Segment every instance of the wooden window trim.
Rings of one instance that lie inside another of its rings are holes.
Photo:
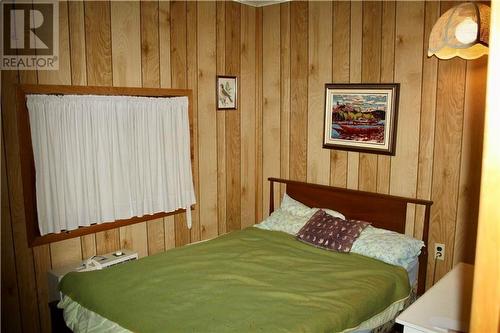
[[[70,95],[112,95],[150,97],[188,97],[191,144],[191,159],[193,154],[192,104],[192,90],[188,89],[137,88],[116,87],[79,86],[57,85],[18,85],[17,94],[18,99],[17,118],[23,195],[25,210],[24,209],[28,246],[31,247],[41,245],[103,231],[142,222],[180,213],[186,211],[182,209],[167,213],[163,212],[155,214],[97,224],[59,233],[53,233],[42,236],[39,231],[37,214],[36,199],[35,169],[29,117],[26,102],[26,95],[35,94]]]

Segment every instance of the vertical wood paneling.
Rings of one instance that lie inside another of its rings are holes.
[[[226,232],[226,143],[225,124],[226,112],[217,112],[216,116],[217,126],[217,169],[218,173],[217,178],[218,179],[217,186],[218,216],[218,232],[221,234]],[[225,47],[226,43],[225,30],[225,19],[226,17],[225,2],[219,0],[216,5],[216,39],[217,75],[224,75],[225,71]]]
[[[36,280],[36,290],[38,298],[37,297],[39,312],[40,328],[40,332],[48,333],[52,331],[51,329],[50,312],[48,306],[48,281],[46,272],[51,269],[51,259],[50,246],[46,245],[42,245],[33,249],[33,256]]]
[[[158,7],[159,12],[158,16],[159,20],[158,22],[159,54],[159,63],[160,87],[165,88],[171,88],[171,73],[170,50],[171,31],[170,12],[170,1],[160,1]],[[164,233],[165,249],[169,249],[175,247],[175,241],[174,216],[169,216],[164,218]]]
[[[215,97],[216,56],[216,2],[204,2],[198,4],[198,13],[197,23],[198,43],[197,47],[198,55],[198,119],[199,123],[204,125],[199,127],[199,158],[200,162],[199,189],[199,205],[201,229],[201,239],[210,239],[218,235],[217,214],[217,155],[213,153],[217,151],[217,127]]]
[[[160,1],[158,7],[159,12],[158,17],[158,27],[159,49],[159,65],[160,83],[160,87],[165,88],[171,88],[171,69],[170,52],[171,30],[170,5],[170,1]]]
[[[142,85],[144,87],[160,87],[160,58],[159,27],[159,4],[155,1],[146,1],[140,3],[140,24],[141,28],[140,32],[141,42],[141,53]]]
[[[282,178],[289,179],[289,173],[290,165],[289,161],[290,139],[290,87],[291,83],[290,68],[290,3],[285,3],[280,5],[280,86],[281,90],[280,101],[281,105],[280,120],[280,145],[281,143],[280,152],[280,175]],[[283,183],[280,189],[280,199],[284,195],[286,186]]]
[[[427,199],[431,199],[433,157],[434,149],[435,118],[436,108],[436,97],[438,58],[435,57],[429,58],[427,54],[429,36],[434,23],[440,17],[440,6],[439,2],[425,2],[425,9],[424,35],[423,64],[422,73],[423,77],[422,88],[422,97],[420,127],[419,157],[418,164],[417,197]],[[418,206],[416,210],[414,235],[418,237],[422,236],[423,229],[424,209]],[[428,268],[427,281],[432,279],[429,266]]]
[[[444,262],[437,264],[436,277],[440,277],[450,269],[453,261],[453,251],[455,224],[457,209],[458,189],[460,174],[461,145],[462,133],[465,80],[466,65],[465,61],[455,59],[444,62],[440,62],[438,72],[437,101],[437,110],[447,110],[447,112],[436,112],[436,126],[434,156],[432,196],[434,203],[431,218],[431,242],[441,241],[446,244],[447,250]]]
[[[2,238],[1,245],[1,284],[2,288],[1,311],[1,315],[3,319],[1,323],[1,332],[22,332],[21,319],[21,313],[17,278],[16,261],[14,249],[14,241],[12,235],[11,209],[9,199],[8,178],[7,180],[5,151],[3,134],[3,130],[0,125],[0,140],[2,144],[1,153],[1,231]]]
[[[44,70],[38,71],[38,83],[43,84],[71,84],[70,49],[68,15],[68,2],[61,2],[59,6],[59,70],[55,71]]]
[[[350,51],[350,15],[345,15],[350,12],[350,3],[346,1],[333,2],[333,22],[332,41],[333,45],[332,54],[332,83],[349,83]],[[347,151],[331,150],[330,170],[330,184],[339,187],[347,187]]]
[[[171,49],[171,72],[172,88],[187,88],[187,82],[187,15],[186,2],[174,1],[170,5],[171,37],[170,43]],[[175,243],[177,247],[189,243],[191,238],[190,231],[187,227],[185,219],[185,214],[178,214],[174,216],[175,232]]]
[[[76,85],[86,85],[87,81],[86,64],[87,61],[86,56],[85,29],[84,2],[78,2],[70,1],[68,4],[68,19],[70,52],[71,74],[71,84]]]
[[[290,131],[291,135],[290,140],[290,179],[305,181],[307,177],[307,116],[308,112],[307,108],[308,74],[308,6],[307,2],[290,2],[290,47],[291,63],[290,74],[292,78],[290,86]]]
[[[192,90],[194,96],[198,95],[197,72],[197,6],[196,2],[188,2],[186,5],[186,24],[189,29],[187,29],[186,41],[187,55],[187,88]],[[198,138],[198,99],[195,97],[192,101],[190,118],[190,123],[192,158],[192,171],[195,194],[196,198],[199,198],[199,161]],[[200,241],[200,214],[198,205],[192,205],[192,227],[190,231],[190,242]]]
[[[85,21],[85,33],[87,68],[87,79],[89,85],[104,86],[111,86],[113,81],[112,77],[111,40],[110,2],[101,2],[93,1],[84,3]]]
[[[262,51],[265,56],[263,59],[263,133],[265,133],[263,140],[263,153],[264,157],[263,164],[263,188],[268,189],[267,177],[278,176],[280,172],[280,67],[280,6],[270,6],[263,8],[263,24],[266,28],[266,32],[263,36],[263,47]],[[263,203],[264,214],[266,215],[269,210],[269,191],[264,190]],[[274,187],[275,197],[279,192],[279,186]]]
[[[426,98],[422,98],[420,128],[419,158],[418,163],[417,197],[427,199],[431,199],[433,156],[434,146],[436,100],[437,75],[438,61],[436,57],[428,58],[427,53],[429,36],[434,23],[440,17],[440,6],[439,2],[425,2],[425,9],[424,36],[423,63],[422,73],[423,77],[422,88],[422,95]],[[416,236],[420,236],[423,231],[422,223],[424,216],[424,209],[417,206],[415,219],[416,223],[414,233]],[[428,281],[430,278],[430,274],[428,274]]]
[[[455,235],[453,251],[453,265],[462,262],[474,263],[474,256],[476,245],[476,234],[479,209],[479,200],[481,176],[477,170],[481,170],[484,124],[484,119],[486,83],[483,79],[486,75],[487,65],[487,58],[484,57],[467,63],[465,89],[464,114],[461,152],[459,192]]]
[[[111,4],[111,27],[112,49],[112,59],[113,81],[113,86],[123,86],[138,87],[142,86],[141,69],[141,10],[139,2],[113,2]]]
[[[228,232],[241,229],[241,203],[240,199],[241,183],[241,155],[240,146],[241,142],[240,121],[241,110],[238,105],[238,109],[232,112],[227,112],[225,122],[226,158],[226,226]],[[239,76],[240,72],[240,40],[241,36],[240,29],[240,4],[235,2],[226,2],[225,6],[226,14],[226,23],[225,36],[226,40],[225,49],[225,74]],[[241,99],[241,89],[238,89],[238,99]]]
[[[445,243],[447,249],[444,260],[436,265],[436,279],[440,278],[452,267],[453,259],[453,251],[460,171],[463,117],[465,85],[466,61],[457,58],[439,62],[438,73],[436,111],[436,121],[433,175],[432,196],[434,203],[431,214],[430,245],[437,241]],[[442,3],[441,8],[442,13],[454,4],[452,3]]]
[[[307,181],[328,185],[330,178],[330,150],[322,148],[323,138],[319,133],[323,133],[324,117],[324,85],[332,81],[332,27],[331,23],[332,17],[332,2],[309,2],[309,15],[308,24],[309,32],[308,45],[309,49],[308,64],[309,68],[308,75],[308,120],[307,139],[308,143],[307,148]]]
[[[256,221],[261,221],[264,215],[263,208],[263,194],[264,190],[262,169],[263,159],[263,133],[262,128],[263,116],[262,93],[263,95],[263,81],[262,77],[263,55],[262,51],[263,39],[262,8],[258,8],[256,14],[256,79],[256,126],[255,130],[256,136],[255,140],[256,152],[256,203],[255,207],[256,215]]]
[[[396,35],[394,80],[401,83],[398,116],[398,127],[396,153],[391,162],[390,194],[412,197],[416,196],[419,140],[420,106],[421,102],[422,68],[422,58],[424,23],[424,4],[420,2],[398,2],[396,10]],[[414,206],[410,204],[407,216],[406,232],[413,235],[414,223]]]
[[[363,3],[363,25],[362,48],[362,83],[376,83],[380,82],[381,50],[382,26],[382,2],[368,1]],[[360,153],[359,170],[359,189],[362,190],[375,192],[377,184],[377,155],[373,154],[368,154]]]
[[[349,78],[351,83],[357,83],[361,82],[362,50],[362,36],[363,2],[351,2],[350,21],[350,73]],[[347,188],[352,189],[358,189],[359,177],[359,153],[353,152],[348,152],[347,177]]]
[[[255,110],[256,102],[256,78],[255,35],[256,9],[248,6],[241,6],[241,53],[240,60],[241,64],[240,73],[240,81],[239,90],[245,93],[240,94],[241,126],[240,125],[241,135],[241,228],[250,226],[256,223],[255,205],[256,195],[256,153],[255,138],[256,116]]]

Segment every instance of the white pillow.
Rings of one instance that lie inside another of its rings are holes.
[[[256,227],[267,230],[282,231],[294,235],[305,225],[315,212],[319,211],[319,208],[311,208],[304,204],[292,198],[285,193],[279,209],[275,210],[272,214],[260,223],[255,225]],[[345,219],[344,215],[333,210],[327,209],[323,209],[327,214]]]
[[[264,219],[261,223],[254,225],[255,227],[266,230],[281,231],[293,235],[297,234],[300,229],[305,225],[310,218],[316,211],[313,209],[309,209],[309,213],[303,216],[291,214],[291,213],[285,210],[281,209],[277,209],[268,217]]]
[[[309,214],[311,208],[308,206],[292,198],[285,193],[282,200],[281,206],[280,208],[285,210],[291,213],[291,214],[303,216]],[[340,218],[345,219],[344,215],[337,211],[325,208],[312,208],[316,211],[321,209],[331,216]]]
[[[363,230],[358,238],[354,242],[351,249],[351,253],[355,253],[383,261],[389,264],[401,266],[408,270],[411,265],[418,257],[424,244],[424,242],[403,234],[379,228],[369,226]]]
[[[345,216],[341,213],[337,211],[329,209],[323,208],[319,208],[329,215],[333,216],[334,217],[340,218],[344,220],[346,219]]]
[[[293,215],[302,216],[308,215],[310,212],[311,208],[308,206],[292,198],[285,193],[284,195],[279,209],[285,210],[286,211]]]

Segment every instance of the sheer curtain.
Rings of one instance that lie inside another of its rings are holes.
[[[188,224],[191,228],[190,207],[195,201],[191,169],[188,106],[188,97],[159,98],[119,96],[69,95],[28,95],[27,97],[36,174],[36,195],[40,235],[75,229],[81,226],[112,221],[162,212],[169,212],[182,208],[186,208]]]

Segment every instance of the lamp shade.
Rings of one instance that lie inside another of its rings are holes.
[[[434,55],[441,59],[449,59],[457,56],[464,59],[476,59],[488,53],[490,7],[480,3],[468,2],[456,6],[450,9],[443,14],[434,25],[429,38],[428,57]]]

